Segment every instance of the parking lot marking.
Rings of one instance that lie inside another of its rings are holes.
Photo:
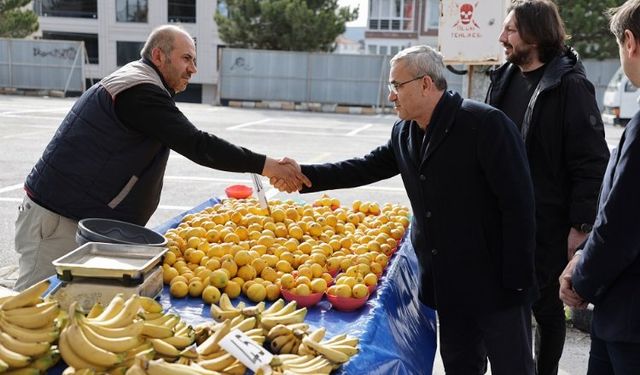
[[[19,183],[21,184],[17,184],[8,186],[1,188],[0,189],[0,194],[11,191],[22,189],[24,185],[23,183]]]
[[[341,136],[345,136],[345,134],[324,132],[302,131],[289,130],[265,129],[238,129],[238,131],[257,133],[274,133],[291,134],[306,135],[323,136],[332,137]],[[388,138],[388,134],[383,135],[385,136],[379,135],[361,134],[357,136],[362,138],[377,139],[384,139]]]
[[[0,197],[0,202],[18,202],[18,203],[23,201],[23,199],[21,198],[14,198],[4,197]]]
[[[354,136],[358,134],[358,133],[362,131],[370,128],[373,127],[373,124],[365,124],[365,125],[346,134],[346,136]]]
[[[45,134],[50,133],[50,130],[44,131],[46,130],[41,130],[43,131],[39,131],[20,133],[14,134],[1,137],[3,139],[19,138],[32,136],[33,135]]]
[[[226,130],[234,130],[241,129],[245,127],[257,124],[265,123],[271,120],[270,118],[265,118],[265,119],[249,122],[244,123],[236,125],[226,128]]]

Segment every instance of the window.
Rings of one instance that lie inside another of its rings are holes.
[[[388,55],[393,56],[406,47],[407,46],[401,45],[382,45],[368,44],[367,47],[367,53],[370,54]]]
[[[98,35],[96,34],[72,33],[68,32],[46,31],[42,31],[43,39],[58,40],[64,40],[83,41],[84,43],[88,58],[88,62],[91,64],[99,64],[98,47]]]
[[[39,16],[86,18],[97,18],[97,0],[36,0],[34,3],[34,10]]]
[[[195,0],[168,0],[168,22],[195,23],[196,19],[196,13]]]
[[[140,52],[144,46],[144,42],[136,42],[120,41],[116,41],[116,49],[117,57],[116,55],[117,62],[117,66],[122,66],[132,61],[140,60]]]
[[[414,18],[415,0],[370,0],[369,9],[370,9],[369,20],[369,29],[374,30],[406,31],[410,32],[415,31]]]
[[[427,0],[427,4],[425,8],[426,14],[425,18],[426,22],[425,28],[428,30],[431,29],[439,29],[439,23],[440,9],[439,0]]]
[[[116,22],[140,22],[145,23],[147,22],[148,4],[147,0],[117,0],[116,5]]]

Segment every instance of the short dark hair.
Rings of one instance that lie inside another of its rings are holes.
[[[636,39],[640,37],[640,0],[628,0],[621,6],[609,9],[607,13],[610,18],[610,30],[620,43],[625,41],[624,31],[628,30],[633,34]]]
[[[513,11],[518,32],[523,41],[530,44],[536,44],[538,48],[539,60],[545,63],[548,62],[565,50],[565,42],[567,38],[563,22],[561,18],[556,4],[549,0],[517,0],[509,7],[509,12]]]

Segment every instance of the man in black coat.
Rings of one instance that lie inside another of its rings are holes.
[[[523,143],[514,124],[501,112],[485,104],[463,99],[459,94],[446,90],[445,68],[440,54],[428,46],[416,46],[401,51],[391,61],[389,96],[400,118],[393,126],[390,141],[363,157],[322,165],[302,165],[302,172],[312,181],[312,189],[302,189],[306,192],[360,186],[401,174],[412,208],[411,242],[419,260],[420,270],[420,300],[438,311],[442,360],[447,374],[483,374],[488,356],[494,375],[533,374],[533,363],[528,325],[534,280],[533,257],[535,233],[533,191]],[[278,181],[271,181],[278,188]]]
[[[587,375],[623,375],[640,374],[640,221],[638,217],[640,210],[640,114],[638,111],[627,125],[617,147],[613,152],[605,173],[595,225],[583,249],[577,252],[567,266],[560,279],[560,296],[567,305],[574,307],[584,307],[588,301],[594,304],[589,364]],[[640,86],[640,0],[631,0],[611,11],[610,27],[618,42],[621,62],[624,72],[635,86]]]
[[[604,135],[604,130],[594,93],[594,87],[586,78],[582,64],[574,51],[564,45],[565,32],[555,4],[547,0],[523,0],[512,4],[499,39],[504,46],[507,62],[492,73],[487,102],[506,113],[520,129],[526,148],[536,198],[536,272],[541,297],[532,305],[536,323],[535,358],[538,375],[556,375],[564,344],[566,329],[564,307],[558,296],[558,277],[579,244],[584,241],[594,222],[598,193],[609,154]]]

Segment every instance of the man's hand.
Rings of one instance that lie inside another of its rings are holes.
[[[573,290],[571,278],[574,271],[576,265],[581,255],[577,255],[571,259],[562,273],[559,278],[560,285],[559,296],[560,298],[567,306],[575,308],[582,309],[586,308],[588,302],[578,295],[578,293],[574,290]]]
[[[301,173],[301,167],[292,159],[284,158],[279,161],[272,158],[267,157],[262,174],[270,179],[271,184],[273,185],[281,191],[285,191],[289,193],[300,190],[303,185],[311,188],[311,182],[305,175]]]
[[[573,258],[578,246],[579,246],[587,239],[589,235],[588,233],[584,233],[575,229],[575,228],[571,227],[568,237],[567,241],[568,245],[567,254],[567,259],[570,260]]]

